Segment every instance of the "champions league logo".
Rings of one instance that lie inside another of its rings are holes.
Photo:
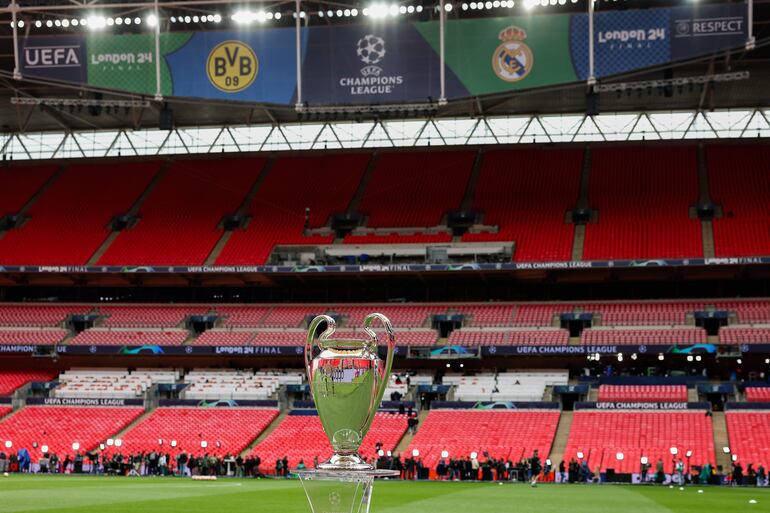
[[[529,74],[532,69],[534,61],[532,50],[522,41],[527,37],[526,31],[513,25],[501,30],[498,36],[502,43],[495,50],[492,57],[492,68],[496,75],[501,79],[508,82],[516,82],[522,80]]]
[[[387,95],[394,92],[395,87],[403,83],[403,76],[399,75],[390,76],[384,73],[383,67],[377,65],[384,60],[387,53],[385,40],[381,37],[368,33],[356,42],[356,54],[358,58],[364,65],[360,70],[360,77],[344,77],[339,80],[339,85],[349,89],[349,95]]]

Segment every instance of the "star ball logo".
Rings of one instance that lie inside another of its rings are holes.
[[[522,80],[531,72],[534,62],[533,54],[530,48],[523,42],[527,36],[526,31],[516,26],[510,26],[500,31],[498,37],[502,42],[495,50],[492,57],[492,68],[496,75],[501,79],[508,82],[516,82]]]
[[[387,75],[379,64],[384,60],[387,53],[385,40],[381,37],[371,34],[366,34],[356,42],[356,56],[365,65],[359,70],[360,76],[340,77],[339,85],[347,89],[349,94],[353,96],[360,95],[388,95],[394,92],[395,88],[403,83],[404,79],[402,75]]]
[[[227,93],[234,93],[242,91],[252,84],[258,74],[259,64],[257,57],[250,46],[240,41],[229,40],[219,44],[210,52],[207,62],[207,74],[210,81],[217,89]]]

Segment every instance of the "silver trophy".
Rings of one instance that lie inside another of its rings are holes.
[[[396,471],[377,469],[359,456],[358,450],[380,404],[390,375],[395,347],[394,333],[390,321],[382,314],[374,313],[365,317],[364,328],[369,340],[345,339],[331,339],[336,327],[334,319],[325,315],[316,316],[310,323],[305,351],[306,369],[312,394],[321,423],[333,449],[333,455],[314,470],[297,472],[314,513],[368,513],[374,477],[398,476]],[[374,320],[379,320],[385,328],[388,350],[384,364],[378,355],[378,336],[371,327]],[[318,328],[325,321],[327,327],[315,341]],[[315,344],[321,351],[313,356]]]

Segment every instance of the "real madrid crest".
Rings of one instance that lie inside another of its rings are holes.
[[[522,80],[529,74],[532,69],[534,61],[533,54],[530,48],[523,42],[527,35],[525,30],[515,26],[510,26],[501,30],[498,37],[502,42],[495,50],[492,57],[492,67],[496,75],[501,79],[508,82],[516,82]]]

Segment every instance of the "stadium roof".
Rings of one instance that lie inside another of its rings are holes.
[[[509,115],[680,110],[707,111],[713,109],[766,107],[770,103],[766,87],[770,80],[770,0],[754,0],[754,32],[758,46],[753,50],[738,49],[670,67],[615,77],[601,82],[605,89],[590,96],[591,89],[583,82],[544,89],[519,91],[451,101],[445,106],[434,105],[429,109],[398,109],[385,113],[354,107],[311,114],[300,114],[291,106],[166,97],[163,102],[128,93],[117,93],[89,87],[48,83],[33,79],[13,80],[11,71],[13,67],[13,41],[7,7],[0,30],[0,132],[22,132],[157,128],[163,115],[172,114],[174,127],[296,123],[300,121],[354,120],[378,118],[447,118]],[[162,30],[202,30],[221,29],[231,21],[227,14],[242,6],[232,0],[180,0],[163,3]],[[353,8],[362,10],[371,3],[342,0],[331,2],[302,2],[302,9],[308,9],[305,24],[367,23],[364,17],[329,16],[324,13]],[[73,9],[85,9],[85,4],[60,0],[29,0],[18,3],[22,9],[33,9],[19,14],[26,22],[22,32],[29,34],[35,20],[53,19]],[[152,2],[103,0],[87,4],[89,12],[98,9],[105,13],[141,15],[153,6]],[[518,0],[514,7],[505,9],[463,10],[461,1],[448,15],[456,18],[528,13],[524,0]],[[682,4],[682,0],[660,1],[627,0],[596,3],[599,9],[606,10]],[[271,20],[271,25],[293,25],[294,2],[249,2],[272,12],[285,12],[280,20]],[[222,24],[203,22],[187,24],[171,23],[172,14],[186,13],[222,13]],[[573,12],[586,10],[586,1],[557,0],[536,8],[540,12]],[[422,13],[386,20],[391,23],[429,19],[436,15],[435,7],[426,2]],[[53,27],[49,29],[43,25],[35,34],[81,32],[84,27]],[[703,77],[738,72],[732,79],[716,83]],[[76,105],[37,104],[44,98],[75,101]],[[85,103],[94,99],[108,107],[90,110]],[[667,88],[656,84],[665,79],[678,80],[677,85]],[[120,32],[147,30],[134,24],[131,28],[123,27]],[[422,2],[402,2],[394,5],[416,5]],[[11,102],[21,98],[23,104]]]

